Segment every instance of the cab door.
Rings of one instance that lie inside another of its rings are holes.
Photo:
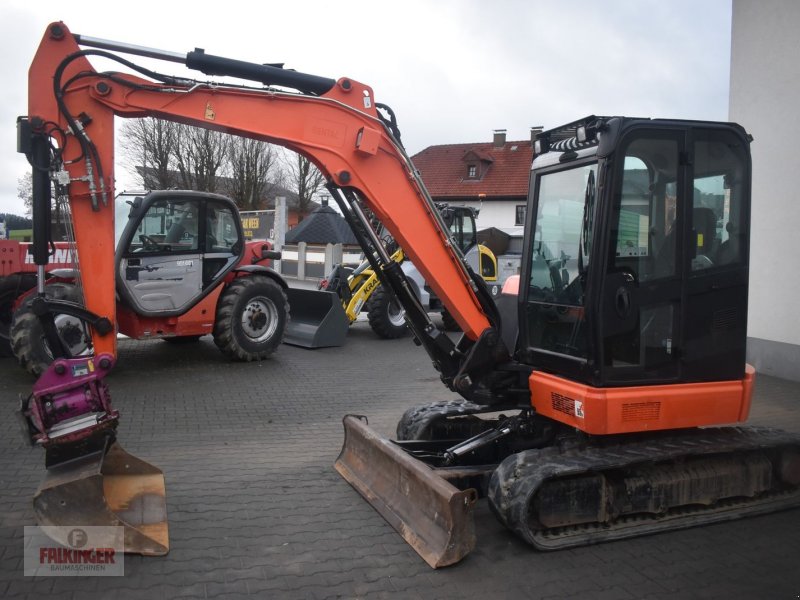
[[[603,385],[734,380],[743,378],[745,367],[748,281],[748,240],[750,172],[749,141],[741,129],[727,125],[695,126],[680,123],[661,129],[633,129],[621,143],[615,159],[615,175],[609,214],[609,237],[601,295],[600,343]]]
[[[601,303],[599,323],[600,357],[603,385],[643,382],[670,382],[678,379],[682,344],[681,329],[683,294],[682,278],[685,165],[684,135],[681,131],[636,129],[620,144],[614,164],[613,188],[607,212],[608,232],[604,274],[601,283]]]
[[[242,230],[231,201],[222,197],[186,192],[153,192],[144,198],[138,198],[132,205],[128,223],[121,237],[117,251],[117,289],[122,299],[138,314],[145,316],[176,316],[184,313],[212,290],[216,285],[238,262],[243,251]]]

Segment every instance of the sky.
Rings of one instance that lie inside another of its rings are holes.
[[[29,170],[25,157],[16,153],[16,117],[27,113],[27,70],[48,23],[62,19],[74,33],[182,53],[200,47],[212,54],[259,63],[283,62],[288,68],[336,79],[346,76],[372,86],[376,100],[394,108],[407,150],[411,155],[431,145],[491,141],[493,129],[506,129],[509,140],[529,140],[531,126],[554,127],[591,114],[727,120],[730,65],[731,0],[431,0],[375,1],[327,0],[192,2],[138,0],[134,3],[82,0],[72,2],[4,0],[0,8],[0,149],[0,212],[25,213],[17,194],[18,180]],[[167,74],[190,74],[178,64],[151,62],[134,56],[134,60]],[[116,175],[118,191],[136,185],[118,157]]]

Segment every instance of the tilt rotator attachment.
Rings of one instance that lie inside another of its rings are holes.
[[[112,526],[123,527],[124,552],[157,556],[167,554],[169,547],[164,474],[160,469],[126,452],[115,439],[119,415],[112,407],[104,379],[114,364],[114,357],[105,354],[95,357],[57,358],[35,384],[32,395],[21,401],[18,414],[26,441],[45,448],[47,472],[33,498],[33,508],[39,525],[62,527],[46,530],[57,542],[66,545],[69,528],[76,526]]]
[[[25,439],[32,445],[39,445],[45,448],[47,472],[32,501],[38,525],[63,527],[63,539],[54,538],[58,542],[67,546],[68,528],[74,526],[118,526],[124,528],[124,552],[148,555],[165,555],[169,549],[164,476],[161,470],[127,453],[116,441],[116,431],[119,415],[111,406],[109,393],[104,378],[115,362],[111,355],[100,355],[95,357],[56,359],[38,380],[30,397],[21,401],[19,413]],[[47,534],[57,536],[62,529],[51,529]]]

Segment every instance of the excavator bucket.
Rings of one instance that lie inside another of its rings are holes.
[[[290,306],[290,318],[284,338],[284,343],[307,348],[336,347],[344,345],[349,325],[349,321],[342,305],[342,301],[337,294],[333,292],[291,288],[286,290]]]
[[[124,551],[128,553],[157,556],[167,554],[169,548],[164,475],[158,468],[129,454],[114,441],[108,448],[51,466],[34,497],[33,504],[38,523],[44,526],[58,526],[65,534],[64,538],[55,541],[67,546],[67,532],[69,526],[120,526],[124,528]]]
[[[428,466],[412,457],[395,444],[377,435],[367,424],[365,418],[349,415],[343,419],[345,434],[344,445],[334,467],[398,532],[431,567],[436,568],[457,563],[474,548],[476,540],[472,510],[477,496],[474,490],[461,491],[439,476]]]

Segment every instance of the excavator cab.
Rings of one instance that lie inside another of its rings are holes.
[[[732,519],[798,505],[798,436],[755,429],[711,426],[747,420],[755,371],[745,363],[750,175],[749,137],[737,124],[600,117],[591,117],[540,134],[532,167],[522,270],[517,301],[520,330],[510,354],[495,360],[483,394],[455,386],[465,399],[410,407],[400,419],[395,442],[378,437],[358,416],[344,418],[345,442],[335,467],[432,567],[459,561],[476,544],[471,512],[476,498],[484,495],[501,523],[538,549],[552,550]],[[499,343],[480,348],[479,359],[489,360]],[[514,317],[505,313],[503,326]]]
[[[527,214],[525,256],[519,300],[521,322],[519,356],[523,362],[595,387],[705,382],[743,379],[745,372],[748,254],[745,238],[750,209],[748,136],[740,127],[728,124],[659,120],[591,117],[540,135],[531,184],[532,196]]]

